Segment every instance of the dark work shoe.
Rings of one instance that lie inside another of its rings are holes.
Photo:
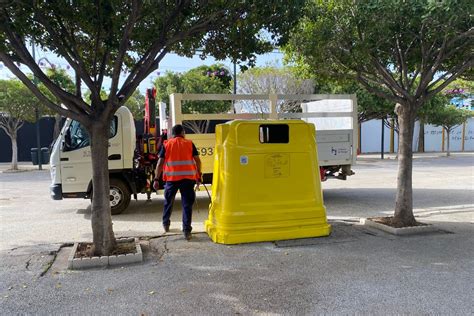
[[[191,240],[192,236],[191,232],[189,232],[185,231],[184,234],[184,236],[187,241]]]
[[[163,228],[165,232],[169,232],[170,228],[170,225],[163,225]]]

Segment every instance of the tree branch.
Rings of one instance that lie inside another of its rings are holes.
[[[100,69],[99,70],[98,76],[96,81],[96,85],[97,89],[101,90],[105,73],[106,67],[109,59],[110,53],[109,51],[105,51],[103,56]]]
[[[114,63],[112,75],[112,80],[110,90],[109,99],[111,103],[116,97],[116,93],[122,67],[123,60],[128,48],[129,44],[129,39],[130,35],[133,30],[136,20],[138,16],[140,7],[137,0],[132,0],[132,6],[130,16],[124,29],[121,41],[119,45],[118,55],[117,56]]]
[[[420,69],[418,69],[413,73],[412,77],[413,78],[409,81],[408,86],[409,91],[412,91],[413,86],[420,72]]]
[[[56,41],[62,43],[62,45],[57,45],[58,50],[60,51],[62,55],[76,72],[80,75],[82,79],[88,87],[91,93],[91,99],[94,101],[100,100],[100,88],[98,91],[88,72],[76,48],[76,43],[73,36],[70,35],[61,18],[57,14],[53,13],[61,30],[62,34],[58,34],[55,28],[51,26],[48,18],[40,14],[42,10],[37,10],[36,12],[38,20],[46,29],[54,39]],[[72,44],[71,46],[66,40],[67,36]]]
[[[25,55],[21,50],[21,47],[11,44],[17,54],[21,57],[24,63],[33,73],[46,87],[57,98],[63,103],[67,104],[71,108],[76,108],[77,112],[81,111],[86,113],[90,110],[86,103],[76,97],[68,92],[63,90],[54,83],[43,73],[38,65],[34,61],[29,54]],[[5,54],[2,54],[2,59],[11,58]]]
[[[208,24],[218,17],[220,14],[224,14],[224,10],[222,10],[209,17],[192,27],[188,30],[177,34],[169,40],[162,46],[163,48],[157,58],[151,58],[151,56],[155,56],[159,52],[154,53],[152,49],[147,57],[143,56],[139,63],[143,63],[140,68],[136,67],[137,71],[136,75],[132,78],[132,72],[128,77],[126,81],[118,93],[118,95],[124,96],[124,98],[117,106],[122,105],[134,91],[138,87],[139,83],[145,79],[152,71],[156,70],[163,57],[168,53],[169,47],[183,39],[204,31],[208,28]],[[156,47],[160,47],[160,39],[152,46]]]
[[[76,85],[75,83],[76,89],[76,95],[77,97],[82,99],[81,82],[81,78],[77,72],[75,70],[75,79]]]
[[[463,64],[455,67],[453,69],[442,76],[435,81],[430,84],[427,88],[428,93],[426,94],[425,101],[430,99],[431,97],[440,92],[453,81],[457,78],[466,70],[474,66],[474,60],[472,57],[471,59],[467,61]],[[452,74],[449,78],[444,80],[446,74]],[[438,86],[437,85],[437,84],[444,79],[443,83]],[[430,90],[432,87],[433,89],[434,90]]]
[[[97,82],[97,60],[99,48],[99,43],[100,41],[102,28],[100,27],[99,27],[96,32],[94,49],[95,55],[94,53],[93,67],[94,81]],[[100,7],[98,2],[96,0],[95,2],[97,11],[97,15],[100,22]]]
[[[372,58],[371,56],[372,62],[375,67],[375,68],[382,77],[384,79],[385,83],[386,86],[392,88],[399,94],[404,97],[408,100],[412,98],[407,91],[400,87],[396,81],[393,77],[391,73],[389,73],[387,69],[382,65],[380,63],[376,58],[372,56]]]
[[[115,112],[120,106],[124,104],[137,88],[142,81],[154,70],[158,67],[159,63],[162,59],[169,51],[165,48],[157,57],[147,71],[140,71],[132,81],[127,85],[123,85],[117,95],[123,97],[121,101],[117,103],[113,109]]]
[[[22,41],[15,32],[13,32],[5,23],[5,33],[9,40],[11,45],[15,52],[20,58],[24,64],[28,66],[33,73],[60,101],[69,105],[77,107],[77,110],[87,112],[88,108],[87,104],[73,95],[62,89],[55,84],[47,77],[36,63]],[[3,53],[4,58],[8,58],[12,62],[13,62],[9,56]]]
[[[445,35],[443,41],[443,43],[439,50],[438,49],[438,54],[432,66],[428,68],[428,69],[425,75],[422,74],[421,80],[417,88],[415,95],[415,99],[418,99],[426,90],[426,88],[430,82],[431,82],[434,75],[436,73],[444,58],[444,53],[446,48],[447,40],[447,35]]]
[[[361,83],[367,90],[367,91],[387,100],[394,101],[392,102],[400,103],[406,101],[402,99],[402,98],[392,94],[393,95],[384,92],[371,86],[367,80],[368,79],[364,78],[362,74],[358,74],[357,77],[357,81]]]
[[[167,19],[164,20],[162,30],[159,37],[135,64],[126,79],[122,85],[122,89],[128,85],[135,77],[139,71],[143,66],[150,58],[153,59],[161,51],[165,44],[165,37],[168,30],[173,21],[177,20],[179,14],[183,8],[190,4],[190,0],[184,0],[179,2],[178,4],[170,14]],[[119,92],[118,95],[124,94]]]
[[[62,108],[47,98],[29,78],[20,70],[16,67],[11,59],[5,53],[0,51],[0,59],[19,80],[23,82],[38,99],[46,106],[52,110],[62,115],[79,121],[82,123],[86,123],[85,116],[86,114],[77,113],[71,109],[67,110]]]
[[[369,70],[365,69],[359,69],[357,70],[357,74],[355,77],[356,80],[358,80],[358,76],[360,76],[365,80],[366,80],[369,85],[371,83],[380,86],[386,87],[393,95],[393,96],[397,96],[398,94],[397,92],[392,86],[388,85],[384,78],[381,78],[377,76],[380,75],[376,72],[374,73]],[[360,67],[363,68],[365,67]]]
[[[400,75],[400,81],[402,89],[407,90],[408,82],[409,82],[408,77],[408,68],[400,44],[398,37],[396,40],[396,44],[399,58],[399,63],[401,68]]]

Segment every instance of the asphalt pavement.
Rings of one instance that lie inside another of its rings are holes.
[[[140,236],[146,260],[142,263],[120,267],[72,271],[65,269],[71,242],[90,240],[90,209],[86,200],[51,201],[47,192],[49,183],[48,172],[32,170],[18,173],[0,173],[0,221],[1,231],[0,252],[0,315],[97,314],[101,315],[222,314],[432,314],[468,315],[474,313],[474,233],[474,154],[461,154],[450,158],[422,155],[415,158],[413,183],[415,214],[420,221],[435,225],[437,232],[424,235],[398,237],[358,224],[359,218],[388,215],[393,212],[396,182],[397,160],[391,159],[381,160],[374,156],[363,156],[353,170],[357,173],[346,181],[329,181],[323,184],[325,204],[333,229],[331,237],[227,246],[214,244],[203,231],[202,221],[207,217],[207,194],[200,193],[193,222],[194,232],[192,241],[186,243],[179,231],[180,208],[175,209],[171,234],[162,233],[160,221],[162,198],[154,195],[153,202],[135,201],[124,214],[113,217],[115,234],[126,236]]]

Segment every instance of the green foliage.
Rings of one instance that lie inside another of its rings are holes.
[[[438,94],[431,99],[421,108],[417,112],[418,118],[421,122],[429,124],[432,122],[437,113],[442,112],[446,106],[449,102],[450,98],[444,94]]]
[[[169,96],[173,93],[182,93],[183,90],[182,85],[182,79],[181,81],[182,74],[178,73],[172,72],[167,71],[165,74],[157,78],[154,83],[157,91],[156,100],[169,104]]]
[[[300,0],[290,1],[274,1],[266,2],[254,0],[246,1],[188,1],[184,2],[166,1],[158,3],[151,1],[141,1],[135,9],[133,1],[120,1],[116,0],[102,1],[98,4],[90,1],[72,1],[66,5],[59,1],[40,1],[32,2],[24,0],[8,3],[5,8],[16,33],[22,37],[32,38],[41,45],[60,55],[65,54],[65,42],[75,43],[86,67],[93,78],[105,65],[108,75],[112,73],[115,61],[120,54],[120,46],[123,32],[132,11],[136,10],[139,17],[136,21],[131,32],[125,59],[126,67],[133,68],[143,55],[147,53],[151,43],[162,40],[168,49],[184,56],[192,56],[198,48],[203,58],[210,55],[218,59],[230,58],[247,62],[252,66],[255,62],[255,55],[271,50],[275,46],[287,40],[288,30],[292,27],[304,2]],[[7,35],[3,31],[0,35],[2,51],[10,49],[5,40]],[[57,38],[56,34],[63,34],[65,38]],[[47,31],[51,29],[58,33]]]
[[[215,65],[208,66],[204,65],[196,68],[192,70],[196,72],[196,73],[200,73],[209,77],[214,78],[220,80],[224,87],[230,87],[233,78],[229,70],[221,64],[213,64]]]
[[[144,115],[145,97],[145,96],[141,94],[139,90],[136,90],[132,95],[125,103],[124,105],[130,110],[135,120],[139,120],[143,119]]]
[[[89,90],[84,93],[84,97],[83,97],[85,102],[90,105],[92,103],[91,96],[91,91]],[[101,89],[100,92],[100,98],[102,101],[106,101],[108,99],[108,95],[106,91],[103,89]]]
[[[317,93],[342,94],[354,94],[357,96],[358,112],[358,119],[359,123],[374,119],[380,119],[390,117],[395,117],[394,109],[395,105],[394,102],[385,99],[367,91],[366,89],[354,80],[340,80],[322,79],[318,81]]]
[[[471,99],[472,104],[472,99],[474,95],[474,81],[470,80],[457,79],[447,86],[447,87],[444,91],[445,94],[452,98],[458,103],[462,102],[467,109],[473,109],[473,105],[468,103],[464,103],[464,100]]]
[[[18,80],[0,80],[0,111],[2,115],[15,120],[33,122],[35,121],[35,107],[39,102],[29,89]]]
[[[210,66],[201,66],[190,70],[182,74],[169,72],[155,80],[155,86],[157,90],[157,100],[169,104],[169,95],[173,93],[190,93],[213,94],[226,94],[230,93],[230,87],[231,77],[228,70],[223,66],[218,64]],[[182,110],[183,113],[221,113],[229,111],[231,107],[231,101],[187,101],[183,103]]]
[[[453,95],[460,94],[465,94],[474,93],[474,80],[457,79],[451,83],[446,87],[445,92],[445,93],[450,94],[455,94]]]
[[[75,84],[71,78],[68,74],[64,69],[54,68],[49,68],[46,72],[46,76],[55,84],[65,91],[66,91],[72,94],[75,93]],[[57,105],[61,104],[61,100],[55,97],[54,96],[43,83],[39,82],[38,87],[43,94],[47,96],[49,100],[54,100]],[[40,113],[43,115],[53,115],[56,113],[44,105],[40,102]]]
[[[46,74],[50,80],[64,90],[72,94],[75,93],[76,87],[76,86],[72,79],[64,69],[56,68],[48,68],[46,72]]]
[[[462,109],[460,109],[453,105],[448,105],[439,108],[431,113],[428,123],[438,126],[443,127],[448,133],[456,127],[462,124],[472,115],[470,111]]]
[[[439,83],[448,82],[466,71],[473,62],[472,53],[473,43],[471,14],[472,5],[470,0],[423,1],[409,1],[377,0],[352,2],[348,0],[339,1],[333,0],[313,0],[308,2],[304,16],[293,33],[290,45],[286,46],[287,58],[300,65],[303,70],[311,72],[319,77],[344,78],[354,78],[363,84],[365,88],[395,102],[402,104],[412,103],[419,106],[443,88]],[[439,71],[443,73],[435,78]]]

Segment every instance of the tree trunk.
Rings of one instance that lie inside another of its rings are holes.
[[[12,136],[11,137],[12,157],[11,164],[11,170],[18,170],[18,153],[17,138],[16,131],[15,134]]]
[[[424,122],[420,120],[419,121],[419,135],[418,148],[418,152],[424,152],[424,130],[425,132],[424,126]]]
[[[395,227],[411,226],[416,222],[413,214],[413,202],[412,179],[413,151],[412,146],[414,130],[415,112],[414,105],[408,104],[400,105],[399,103],[395,109],[398,115],[399,129],[398,169],[397,188],[396,202],[394,215],[392,223]]]
[[[116,241],[113,233],[110,203],[109,176],[108,167],[108,144],[109,122],[95,121],[89,130],[91,142],[92,171],[93,179],[92,213],[91,220],[93,235],[94,251],[95,255],[109,255],[116,245]]]
[[[450,129],[446,129],[447,141],[447,155],[449,158],[450,154]]]

